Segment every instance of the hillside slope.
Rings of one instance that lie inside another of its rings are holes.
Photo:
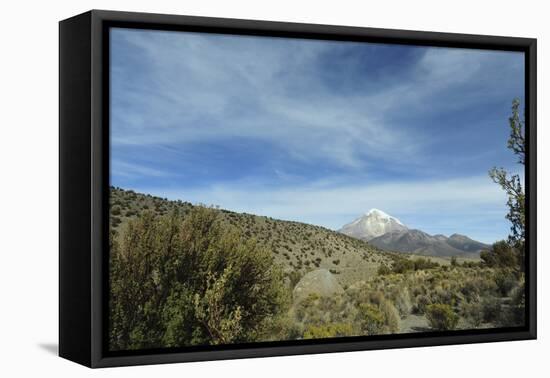
[[[381,264],[388,266],[392,264],[395,255],[380,250],[364,241],[318,226],[298,222],[278,220],[268,217],[234,212],[218,209],[221,220],[238,228],[247,237],[254,237],[265,247],[272,251],[275,262],[280,264],[293,284],[310,271],[317,269],[326,269],[336,277],[339,283],[345,287],[355,282],[373,278]],[[188,202],[169,200],[118,188],[111,188],[111,227],[115,230],[123,230],[129,220],[146,211],[151,211],[158,215],[166,215],[177,209],[184,217],[194,206]]]

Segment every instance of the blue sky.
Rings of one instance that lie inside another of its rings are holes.
[[[524,94],[523,53],[459,49],[140,30],[111,29],[111,184],[168,198],[217,205],[226,209],[315,224],[337,229],[374,207],[397,217],[406,225],[434,234],[461,233],[488,243],[507,237],[505,195],[486,173],[494,165],[517,172],[520,168],[506,145],[511,100]]]

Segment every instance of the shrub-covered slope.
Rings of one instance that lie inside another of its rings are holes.
[[[280,264],[288,277],[295,283],[309,271],[321,268],[329,270],[343,286],[375,276],[380,265],[391,265],[395,254],[384,252],[366,242],[323,227],[298,222],[279,220],[267,217],[218,209],[220,218],[225,222],[239,229],[246,238],[254,238],[263,246],[272,252],[276,263]],[[188,202],[170,200],[119,188],[111,188],[111,226],[116,230],[123,229],[129,220],[146,211],[150,211],[157,215],[166,215],[176,210],[184,217],[194,206]]]

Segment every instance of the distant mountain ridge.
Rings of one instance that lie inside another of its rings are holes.
[[[372,245],[384,250],[406,253],[444,257],[456,256],[477,257],[481,251],[490,247],[485,244],[474,240],[464,235],[454,234],[449,237],[440,234],[432,235],[417,229],[410,229],[406,226],[398,219],[387,214],[380,210],[374,209],[348,224],[338,231],[348,235],[363,240],[367,241]]]

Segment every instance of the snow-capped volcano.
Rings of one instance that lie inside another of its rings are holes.
[[[420,255],[441,256],[461,256],[478,257],[481,250],[489,248],[489,246],[471,239],[464,235],[454,234],[449,237],[439,234],[433,236],[427,233],[417,229],[410,229],[406,226],[398,219],[389,215],[382,211],[377,209],[372,209],[352,222],[342,227],[339,232],[358,239],[366,240],[372,245],[384,250],[397,252],[412,253]]]
[[[390,232],[399,232],[408,230],[408,228],[398,219],[389,215],[382,211],[377,209],[372,209],[352,222],[343,226],[339,231],[349,236],[365,240],[367,241]]]

